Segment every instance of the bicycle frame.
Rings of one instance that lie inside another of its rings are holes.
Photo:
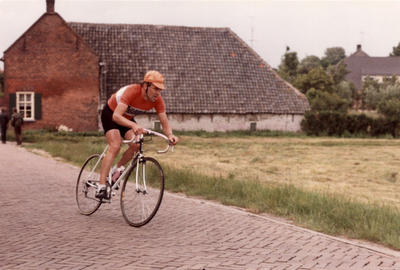
[[[139,143],[139,151],[135,154],[127,168],[124,171],[119,177],[117,181],[111,186],[112,176],[110,171],[108,181],[111,187],[111,191],[112,195],[115,189],[126,175],[128,171],[130,171],[132,167],[136,165],[139,169],[140,162],[144,156],[143,153],[143,148],[144,138],[143,134],[141,135],[135,136],[130,140],[125,140],[121,141],[125,144],[134,143]],[[151,130],[145,129],[143,130],[150,135],[155,135],[164,139],[169,142],[169,139],[164,135],[160,133]],[[143,168],[143,182],[145,190],[140,192],[147,193],[147,189],[145,175],[145,164],[142,164]],[[136,172],[136,189],[138,192],[139,170],[137,168]],[[170,145],[169,143],[166,149],[161,151],[157,151],[158,154],[166,153],[169,149]],[[103,158],[108,148],[108,144],[107,146],[101,155],[101,159]],[[172,147],[172,153],[173,151],[173,145]]]
[[[101,162],[105,155],[109,147],[108,145],[107,145],[103,152],[100,156],[98,161],[96,163],[91,172],[89,173],[88,178],[89,179],[91,179],[91,177],[94,172],[94,171],[98,166],[100,162]],[[97,185],[87,181],[86,184],[89,185],[94,188],[97,188]]]
[[[162,199],[164,191],[164,176],[161,165],[155,158],[144,156],[144,143],[147,142],[142,134],[134,137],[130,140],[123,140],[122,143],[127,144],[138,144],[139,148],[127,165],[127,167],[113,185],[111,171],[107,174],[107,198],[97,198],[97,193],[99,182],[99,170],[103,159],[110,148],[106,146],[101,154],[95,154],[90,156],[85,162],[81,168],[76,186],[76,201],[80,212],[84,215],[90,215],[97,211],[102,203],[111,203],[112,197],[116,195],[115,190],[121,185],[121,194],[120,198],[121,210],[124,218],[128,224],[135,227],[139,227],[145,225],[152,219],[159,209]],[[169,150],[170,144],[168,138],[162,134],[149,130],[143,130],[151,135],[155,135],[164,139],[168,142],[167,148],[162,151],[157,151],[158,154],[165,153]],[[159,173],[154,176],[153,169]],[[132,172],[136,169],[135,173]]]

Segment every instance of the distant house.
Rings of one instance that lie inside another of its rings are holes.
[[[305,111],[310,109],[307,99],[303,94],[279,77],[265,61],[228,28],[206,28],[146,25],[67,23],[54,11],[54,1],[48,1],[47,12],[4,53],[6,102],[11,106],[15,104],[20,110],[24,111],[31,128],[41,128],[47,125],[65,125],[77,131],[101,129],[98,117],[104,104],[111,95],[123,86],[141,81],[148,70],[157,70],[164,75],[166,88],[162,93],[170,123],[175,130],[196,130],[219,131],[253,129],[262,129],[298,131]],[[138,122],[145,127],[150,128],[158,127],[159,123],[155,111],[137,118]],[[30,98],[30,103],[25,105],[26,98]]]
[[[390,80],[393,75],[400,77],[400,57],[371,57],[367,54],[361,49],[361,45],[357,45],[357,51],[345,59],[344,58],[344,62],[347,66],[347,69],[351,72],[346,75],[346,80],[353,82],[357,90],[361,90],[363,81],[365,81],[366,77],[368,76],[372,79],[384,84],[385,80]]]

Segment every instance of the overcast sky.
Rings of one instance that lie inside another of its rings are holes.
[[[280,0],[236,1],[176,1],[102,0],[55,0],[55,10],[68,22],[113,23],[166,25],[200,27],[228,27],[250,46],[272,67],[278,67],[287,46],[298,54],[300,60],[309,55],[315,55],[321,58],[327,48],[336,47],[344,48],[347,56],[355,52],[357,44],[361,44],[364,51],[371,56],[388,56],[394,46],[398,45],[400,41],[400,1],[284,1]],[[46,10],[46,0],[0,0],[0,59],[5,50],[31,26]],[[3,68],[3,62],[0,62],[0,68]]]

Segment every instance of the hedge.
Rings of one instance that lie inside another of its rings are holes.
[[[302,130],[309,136],[319,136],[323,135],[334,136],[350,136],[354,135],[361,136],[369,136],[378,137],[387,135],[391,135],[396,138],[398,134],[397,126],[399,121],[388,120],[384,118],[374,118],[366,116],[365,114],[353,115],[338,112],[322,111],[317,112],[315,111],[307,111],[301,123]]]

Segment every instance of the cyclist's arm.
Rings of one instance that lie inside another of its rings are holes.
[[[123,116],[128,107],[129,106],[124,104],[120,102],[119,102],[113,114],[113,121],[120,125],[130,128],[134,131],[135,134],[143,134],[144,131],[142,127],[134,122],[127,119]]]
[[[168,138],[172,145],[176,145],[179,141],[179,138],[173,135],[172,129],[169,123],[166,113],[164,112],[165,113],[160,113],[158,114],[162,128],[164,133]]]

